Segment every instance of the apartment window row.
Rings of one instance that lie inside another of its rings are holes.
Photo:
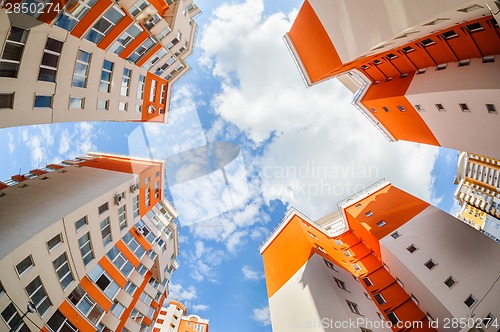
[[[494,104],[485,104],[485,110],[490,114],[497,114],[497,112],[496,108]],[[469,107],[466,103],[459,103],[459,107],[462,112],[470,113],[471,111]],[[440,103],[436,103],[438,104],[435,104],[436,109],[441,112],[445,112],[446,108]],[[418,104],[414,105],[414,106],[416,110],[421,112],[425,111],[425,109],[422,105]]]
[[[59,59],[62,51],[63,42],[57,40],[52,38],[48,38],[45,46],[41,64],[38,77],[38,81],[56,82],[56,76],[58,68]]]
[[[113,300],[121,288],[104,270],[98,263],[88,274],[89,278],[98,286],[109,299]]]
[[[165,77],[166,80],[169,80],[173,77],[184,68],[184,66],[183,64],[179,64],[177,67],[168,74]]]
[[[96,44],[100,42],[108,32],[109,33],[116,25],[125,15],[125,14],[118,6],[114,6],[109,9],[106,12],[91,28],[85,35],[84,38],[85,39]]]
[[[149,69],[167,54],[167,50],[163,48],[162,48],[156,52],[148,61],[146,61],[142,67],[142,68]]]
[[[20,64],[26,41],[28,37],[29,31],[24,29],[13,26],[11,26],[3,49],[0,58],[0,77],[4,77],[17,78]]]
[[[140,259],[143,257],[146,252],[144,248],[135,238],[130,232],[129,232],[124,235],[122,239],[130,250]]]
[[[139,47],[135,49],[133,53],[128,57],[128,60],[133,61],[131,62],[137,63],[144,55],[145,54],[156,45],[156,42],[150,37],[148,37]]]
[[[138,24],[134,24],[131,26],[117,38],[117,40],[107,49],[110,51],[118,55],[121,54],[124,49],[139,35],[143,32],[143,30]]]
[[[77,310],[84,316],[96,327],[105,313],[104,309],[88,294],[85,291],[82,287],[78,285],[70,294],[67,299],[77,308]]]
[[[88,12],[91,8],[93,6],[97,3],[98,0],[78,0],[72,7],[62,12],[62,13],[59,17],[55,23],[55,25],[71,32],[78,23]]]
[[[116,268],[126,277],[128,277],[134,268],[134,267],[130,262],[121,252],[118,248],[114,246],[106,253],[106,255],[111,261]]]

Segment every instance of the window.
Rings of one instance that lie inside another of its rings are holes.
[[[149,69],[167,54],[167,50],[163,48],[162,48],[156,52],[153,56],[151,56],[149,60],[145,62],[142,66],[142,68]]]
[[[20,276],[34,265],[31,255],[29,255],[19,263],[17,264],[15,268],[19,276]]]
[[[142,100],[144,97],[145,78],[145,76],[141,75],[140,75],[139,78],[137,94],[137,98]]]
[[[347,299],[346,301],[348,306],[351,311],[356,314],[360,314],[358,307],[358,305],[356,303],[348,301]]]
[[[405,112],[406,111],[404,107],[400,105],[397,106],[398,110],[400,110],[401,112]]]
[[[418,69],[417,74],[417,75],[424,74],[425,73],[427,69],[425,68],[420,68],[422,69]]]
[[[128,11],[131,15],[135,17],[136,16],[145,8],[148,6],[149,6],[149,2],[148,2],[145,0],[139,0],[133,4],[128,10]]]
[[[164,28],[161,32],[157,34],[157,38],[160,40],[161,40],[166,36],[172,31],[170,27],[168,26],[165,28]]]
[[[121,230],[127,227],[126,212],[126,205],[122,205],[118,210],[119,223],[120,227]]]
[[[78,310],[81,313],[86,317],[87,317],[92,324],[97,325],[101,318],[105,313],[103,309],[96,302],[78,285],[71,293],[68,298],[71,302]]]
[[[161,88],[160,101],[161,104],[164,104],[165,102],[166,93],[167,93],[166,85],[162,84]]]
[[[152,300],[153,300],[151,296],[150,296],[145,292],[143,291],[140,296],[139,299],[149,306],[151,304]]]
[[[146,251],[142,245],[136,240],[134,236],[133,236],[129,233],[128,233],[124,235],[122,239],[130,250],[131,250],[140,260],[146,252]]]
[[[426,313],[426,316],[429,321],[433,322],[434,320],[434,318],[428,313]]]
[[[181,33],[179,30],[177,33],[177,36],[170,42],[165,46],[169,49],[170,49],[174,46],[180,42],[181,38]]]
[[[102,237],[104,246],[105,246],[112,241],[112,236],[111,232],[110,221],[109,217],[106,218],[100,222],[101,232]]]
[[[373,212],[371,211],[369,211],[364,214],[366,215],[364,216],[369,217],[373,215]]]
[[[398,56],[393,53],[390,53],[386,55],[386,58],[390,60],[396,59]]]
[[[98,209],[99,215],[103,213],[108,210],[109,210],[109,206],[107,201],[106,203],[105,203],[98,207]]]
[[[130,83],[132,71],[130,69],[126,68],[124,68],[123,77],[122,75],[121,89],[120,94],[123,96],[128,96],[129,94]]]
[[[486,104],[486,108],[488,112],[488,113],[493,114],[497,114],[496,108],[495,108],[494,104]]]
[[[445,109],[442,104],[435,104],[436,107],[438,111],[445,111]]]
[[[361,267],[358,263],[355,263],[351,264],[353,268],[355,271],[359,271],[363,269]]]
[[[47,247],[49,251],[51,250],[57,246],[61,243],[62,243],[62,239],[61,234],[58,234],[55,236],[47,242]]]
[[[415,50],[411,47],[409,46],[405,46],[407,47],[402,48],[402,51],[405,53],[409,53]]]
[[[378,227],[382,227],[386,225],[386,222],[383,220],[382,220],[377,223]]]
[[[101,289],[108,298],[113,299],[121,288],[104,270],[98,263],[88,274],[89,278]]]
[[[400,233],[396,231],[397,232],[392,233],[391,236],[392,238],[396,239],[400,237],[401,235]]]
[[[129,280],[125,286],[124,289],[128,294],[133,295],[133,294],[137,288],[137,287],[134,283]]]
[[[380,312],[376,312],[378,317],[379,317],[380,320],[384,321],[384,317],[383,316]]]
[[[128,103],[126,102],[120,101],[119,104],[118,110],[121,111],[127,111],[128,107]]]
[[[30,332],[30,330],[24,323],[21,318],[21,317],[13,304],[14,303],[9,303],[9,305],[2,311],[1,315],[7,325],[11,330],[12,331],[21,332]],[[18,329],[16,328],[19,327]]]
[[[378,65],[382,64],[382,61],[377,59],[378,60],[374,60],[373,63],[374,65]]]
[[[339,239],[335,239],[337,240],[334,240],[336,244],[340,246],[341,245],[344,243]]]
[[[28,35],[28,31],[24,29],[13,26],[11,26],[0,58],[0,77],[6,77],[17,78],[20,64],[22,57],[25,44]]]
[[[87,265],[94,257],[94,256],[91,243],[90,233],[88,231],[86,234],[79,238],[78,242],[79,242],[80,251],[83,259],[84,265]]]
[[[57,259],[53,261],[53,265],[59,281],[63,289],[64,290],[74,279],[67,257],[66,253],[62,253]]]
[[[495,56],[493,55],[489,56],[487,56],[483,57],[482,63],[491,63],[495,61]]]
[[[100,92],[104,92],[109,93],[111,89],[111,83],[114,64],[113,62],[106,60],[104,60],[103,66],[101,74],[99,90]]]
[[[341,280],[334,277],[335,282],[339,288],[344,289],[342,290],[347,290],[346,286],[344,281]]]
[[[323,259],[325,263],[326,266],[333,270],[337,272],[339,272],[337,268],[336,268],[334,264],[329,261],[325,259]]]
[[[432,45],[436,43],[431,39],[429,38],[422,40],[420,43],[422,46],[427,47]]]
[[[67,30],[70,31],[73,29],[80,20],[90,9],[98,0],[78,0],[69,8],[63,11],[61,16],[59,17],[55,23],[55,25]]]
[[[438,66],[437,64],[436,70],[442,70],[446,69],[447,65],[448,64],[439,64]]]
[[[454,30],[450,30],[450,31],[445,32],[441,34],[443,38],[447,39],[445,40],[451,39],[457,37],[458,37],[458,35]]]
[[[125,309],[125,308],[123,305],[116,301],[115,300],[111,308],[111,312],[117,317],[120,318],[122,314]]]
[[[73,77],[72,82],[72,86],[75,87],[86,88],[87,84],[87,77],[90,64],[91,60],[91,53],[86,52],[82,50],[79,50],[77,56]]]
[[[461,112],[470,112],[470,110],[467,105],[468,104],[462,103],[459,104],[461,110],[463,111]]]
[[[317,235],[312,234],[314,233],[308,232],[309,236],[310,236],[315,239],[319,239],[315,236]]]
[[[150,89],[150,93],[149,100],[150,102],[154,102],[156,95],[156,90],[157,82],[156,80],[152,80]]]
[[[145,206],[148,207],[151,205],[150,196],[150,190],[151,189],[147,188],[145,190]]]
[[[58,66],[59,56],[60,58],[63,43],[57,40],[48,37],[44,51],[38,77],[38,81],[56,82],[56,77]]]
[[[125,13],[118,7],[113,6],[108,10],[106,12],[94,25],[86,34],[83,38],[96,44],[100,42],[104,37],[108,33],[114,28],[117,22],[121,20]]]
[[[496,319],[490,312],[483,320],[482,322],[485,327],[488,328],[491,324],[495,322],[495,326],[496,324]]]
[[[40,315],[43,316],[48,309],[53,305],[49,299],[39,276],[37,276],[32,282],[25,287],[25,289],[29,297],[31,302],[35,305],[35,307]]]
[[[417,298],[412,294],[411,293],[411,298],[416,305],[418,306],[419,304],[419,302]]]
[[[124,32],[120,35],[114,43],[110,46],[108,50],[114,53],[119,55],[139,34],[143,32],[142,28],[137,24],[133,24]]]
[[[466,28],[470,33],[479,31],[484,30],[484,27],[478,22],[472,24],[466,25]]]
[[[404,285],[402,281],[398,278],[396,278],[396,282],[403,288],[404,288]]]
[[[379,293],[380,294],[375,294],[374,297],[378,304],[385,304],[386,302],[385,298]]]
[[[460,60],[458,64],[459,67],[468,66],[470,63],[470,59],[465,59],[467,60]]]
[[[133,198],[133,214],[134,218],[138,217],[140,213],[138,212],[140,211],[139,206],[139,195],[138,195]]]
[[[387,316],[390,322],[394,325],[399,324],[397,323],[401,321],[400,320],[394,312],[391,312],[387,313]]]
[[[0,109],[13,109],[14,95],[14,93],[0,93]]]
[[[471,307],[475,304],[477,300],[476,299],[472,294],[467,297],[467,298],[464,302],[466,306],[470,308]]]
[[[97,105],[97,109],[102,110],[109,110],[109,100],[106,100],[98,99]]]
[[[127,258],[124,257],[120,250],[116,247],[112,247],[107,253],[106,255],[111,261],[115,266],[116,268],[122,272],[124,276],[128,277],[134,268]]]
[[[136,107],[136,112],[138,113],[142,113],[142,105],[137,104]]]
[[[145,268],[142,264],[138,264],[140,265],[136,268],[136,271],[142,276],[144,276],[147,271],[148,271],[146,267]]]
[[[415,252],[415,251],[419,249],[413,244],[412,244],[405,249],[411,253]]]
[[[362,278],[362,280],[365,284],[365,285],[369,287],[373,285],[372,281],[370,281],[372,280],[368,278],[370,277],[364,277],[366,278]]]
[[[78,332],[77,328],[72,325],[62,313],[58,310],[56,310],[56,311],[49,320],[48,319],[47,325],[52,331],[57,332],[70,331],[74,331]]]
[[[382,107],[385,112],[390,112],[388,108],[384,106],[385,107]]]
[[[430,270],[434,268],[437,264],[436,262],[431,259],[427,261],[424,265]]]
[[[85,98],[79,97],[70,97],[69,104],[69,109],[82,109],[84,108],[84,104]]]
[[[146,53],[155,45],[155,41],[150,37],[149,37],[130,55],[128,59],[133,62],[135,63]]]
[[[315,245],[318,250],[324,253],[326,253],[326,251],[320,246],[316,244],[317,245]]]
[[[35,95],[34,102],[34,108],[52,108],[52,96],[50,95]]]
[[[75,228],[77,232],[81,227],[82,227],[88,224],[87,216],[85,216],[83,217],[77,221],[75,223]]]
[[[343,250],[343,254],[347,257],[352,257],[352,253],[348,250]]]

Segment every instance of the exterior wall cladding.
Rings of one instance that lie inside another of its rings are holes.
[[[500,123],[500,63],[498,59],[500,53],[499,2],[452,0],[440,1],[424,0],[416,2],[395,0],[350,1],[306,0],[303,5],[293,25],[285,38],[307,85],[319,83],[335,76],[355,94],[353,103],[382,133],[390,141],[404,140],[446,147],[500,159],[500,146],[497,142]]]
[[[0,106],[1,112],[0,127],[75,121],[144,121],[167,122],[172,84],[188,71],[189,67],[185,61],[192,51],[197,26],[192,18],[201,11],[192,1],[132,0],[56,0],[36,3],[40,12],[32,15],[11,13],[21,10],[27,10],[35,5],[32,1],[8,0],[0,11]]]
[[[494,241],[448,214],[393,186],[389,182],[382,181],[354,196],[339,203],[339,213],[315,223],[292,209],[277,228],[264,242],[261,247],[264,264],[273,331],[477,331],[497,331],[499,327],[500,265],[491,263],[500,253],[500,246]]]
[[[178,228],[173,221],[178,215],[170,203],[163,198],[163,177],[165,169],[163,162],[106,154],[91,154],[79,158],[32,171],[28,174],[15,176],[4,182],[0,194],[0,240],[2,244],[0,254],[0,331],[114,331],[125,332],[151,331],[162,304],[167,295],[171,274],[178,266],[175,259],[178,254]],[[22,321],[20,315],[25,312],[30,301],[36,309]]]

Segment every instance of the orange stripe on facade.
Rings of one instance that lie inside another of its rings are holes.
[[[128,14],[127,15],[119,21],[113,29],[107,33],[105,37],[98,43],[98,47],[105,50],[134,22],[134,20],[126,11],[124,12]]]
[[[83,316],[65,299],[58,308],[61,313],[80,331],[87,331],[91,332],[96,331],[96,328]]]
[[[289,36],[312,83],[322,80],[330,71],[342,65],[342,62],[336,50],[322,24],[308,1],[305,1],[288,35]]]
[[[102,291],[86,276],[80,280],[80,286],[89,294],[91,298],[99,304],[106,312],[110,311],[111,308],[113,303],[112,302],[106,295],[104,295]]]
[[[107,256],[103,256],[99,261],[99,263],[102,267],[113,279],[122,289],[126,284],[128,280],[123,275],[110,261]]]
[[[165,1],[161,0],[150,0],[150,2],[157,10],[159,15],[162,17],[169,7],[167,3]]]
[[[85,33],[106,10],[111,6],[112,2],[108,0],[101,0],[96,3],[80,21],[74,28],[71,32],[72,35],[80,39]]]
[[[152,246],[151,245],[142,235],[137,232],[135,228],[133,228],[130,233],[131,233],[138,242],[148,251],[150,250]]]
[[[135,255],[126,245],[122,240],[119,240],[116,244],[116,246],[122,253],[132,265],[136,268],[140,263],[140,261]],[[135,233],[135,231],[131,229],[131,233]]]
[[[59,13],[58,9],[62,10],[66,4],[70,1],[68,0],[53,0],[51,5],[47,6],[45,11],[38,18],[38,20],[47,24],[51,24],[52,22],[56,17]]]
[[[141,285],[137,288],[135,292],[134,291],[133,299],[128,307],[126,308],[122,314],[120,323],[117,328],[116,331],[122,331],[126,322],[135,306],[140,296],[144,290],[152,274],[150,271],[147,271],[145,275],[144,274],[144,279]]]
[[[162,48],[162,46],[161,44],[157,44],[151,48],[148,52],[141,57],[139,61],[138,60],[136,64],[139,68],[140,67],[146,63],[156,52]]]
[[[119,57],[125,59],[129,57],[146,39],[150,36],[147,30],[143,29],[145,30],[135,38],[120,54]]]

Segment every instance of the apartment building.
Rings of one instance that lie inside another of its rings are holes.
[[[499,1],[474,1],[454,0],[438,1],[364,0],[346,1],[306,0],[285,39],[307,85],[313,85],[335,76],[354,93],[353,105],[390,141],[404,140],[457,149],[500,158],[500,147],[496,142],[498,137],[500,98],[500,64],[497,57],[500,53]]]
[[[455,182],[458,186],[455,192],[455,196],[462,208],[458,216],[458,218],[498,242],[500,242],[500,172],[500,160],[465,152],[461,152],[459,157]]]
[[[0,243],[0,330],[57,332],[62,331],[99,331],[128,332],[151,331],[155,320],[167,295],[171,275],[178,265],[175,259],[178,254],[178,228],[173,221],[178,213],[163,196],[163,186],[165,167],[164,162],[116,155],[94,153],[86,156],[31,171],[27,174],[14,176],[7,181],[3,181],[0,191]]]
[[[42,2],[8,0],[0,11],[0,42],[2,46],[0,56],[0,127],[75,121],[142,121],[167,122],[172,85],[190,69],[185,60],[192,52],[197,25],[193,19],[201,10],[190,0],[117,0],[57,0]]]
[[[338,203],[338,211],[315,222],[294,209],[289,210],[282,221],[261,245],[260,251],[263,258],[273,331],[470,331],[498,331],[499,325],[500,265],[491,263],[491,257],[497,257],[500,252],[498,244],[448,214],[384,181],[380,181],[367,189]]]
[[[172,299],[169,303],[168,307],[161,309],[154,326],[153,332],[192,332],[196,331],[203,332],[208,332],[209,326],[209,320],[201,318],[197,315],[187,313],[187,308],[181,303]]]

